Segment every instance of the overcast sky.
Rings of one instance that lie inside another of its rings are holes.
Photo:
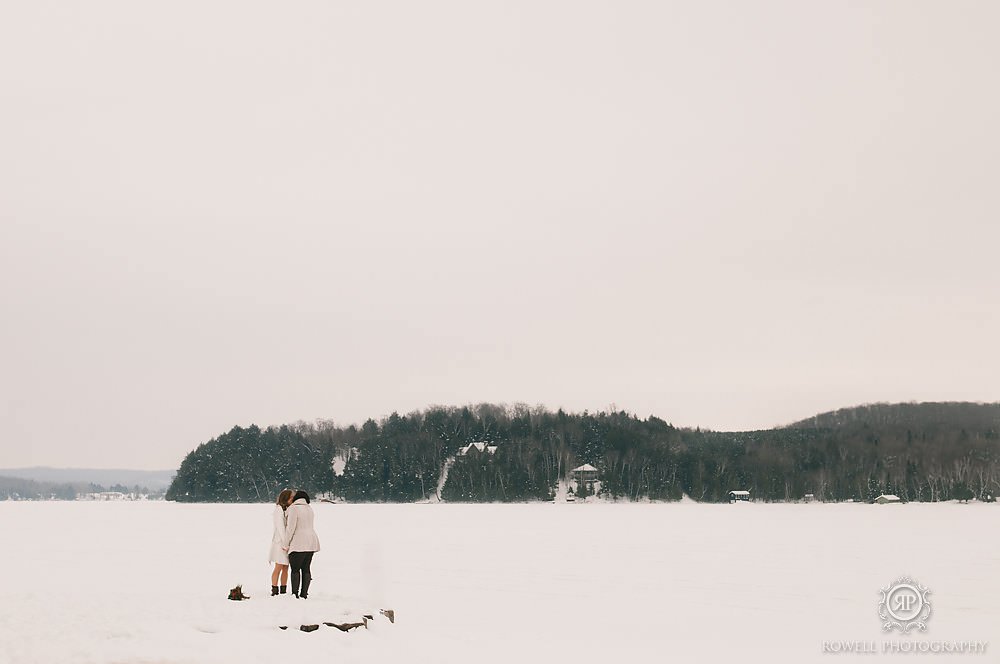
[[[344,425],[439,404],[522,402],[572,410],[616,408],[689,426],[731,429],[764,428],[866,401],[1000,400],[1000,275],[1000,143],[998,86],[1000,4],[993,2],[510,1],[270,2],[204,0],[172,2],[35,0],[0,3],[0,465],[175,468],[190,449],[234,426],[329,418]]]

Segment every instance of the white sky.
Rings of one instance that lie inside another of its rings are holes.
[[[998,221],[1000,202],[999,4],[992,2],[505,1],[501,2],[170,2],[0,2],[0,467],[32,465],[174,468],[194,446],[234,426],[329,418],[347,424],[437,404],[524,402],[576,410],[616,407],[686,425],[725,429],[762,428],[865,401],[1000,400]]]

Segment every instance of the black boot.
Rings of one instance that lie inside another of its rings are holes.
[[[311,583],[311,576],[303,575],[301,585],[301,589],[299,597],[305,600],[308,596],[308,590]]]
[[[287,585],[281,585],[279,588],[279,594],[287,594]]]

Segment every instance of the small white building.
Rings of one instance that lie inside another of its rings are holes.
[[[733,490],[728,492],[729,499],[730,505],[738,502],[750,502],[750,492],[746,490]]]
[[[104,491],[106,492],[96,492],[81,494],[77,500],[110,501],[135,500],[136,498],[135,494],[127,494],[119,492]]]
[[[874,502],[878,504],[882,504],[901,503],[901,499],[897,496],[892,494],[882,494],[876,498]]]

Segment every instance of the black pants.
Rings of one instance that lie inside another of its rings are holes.
[[[308,594],[308,590],[312,579],[310,567],[314,552],[302,552],[297,551],[288,553],[291,570],[291,586],[292,594],[298,597],[306,598]],[[301,591],[300,588],[300,576],[301,578]]]

